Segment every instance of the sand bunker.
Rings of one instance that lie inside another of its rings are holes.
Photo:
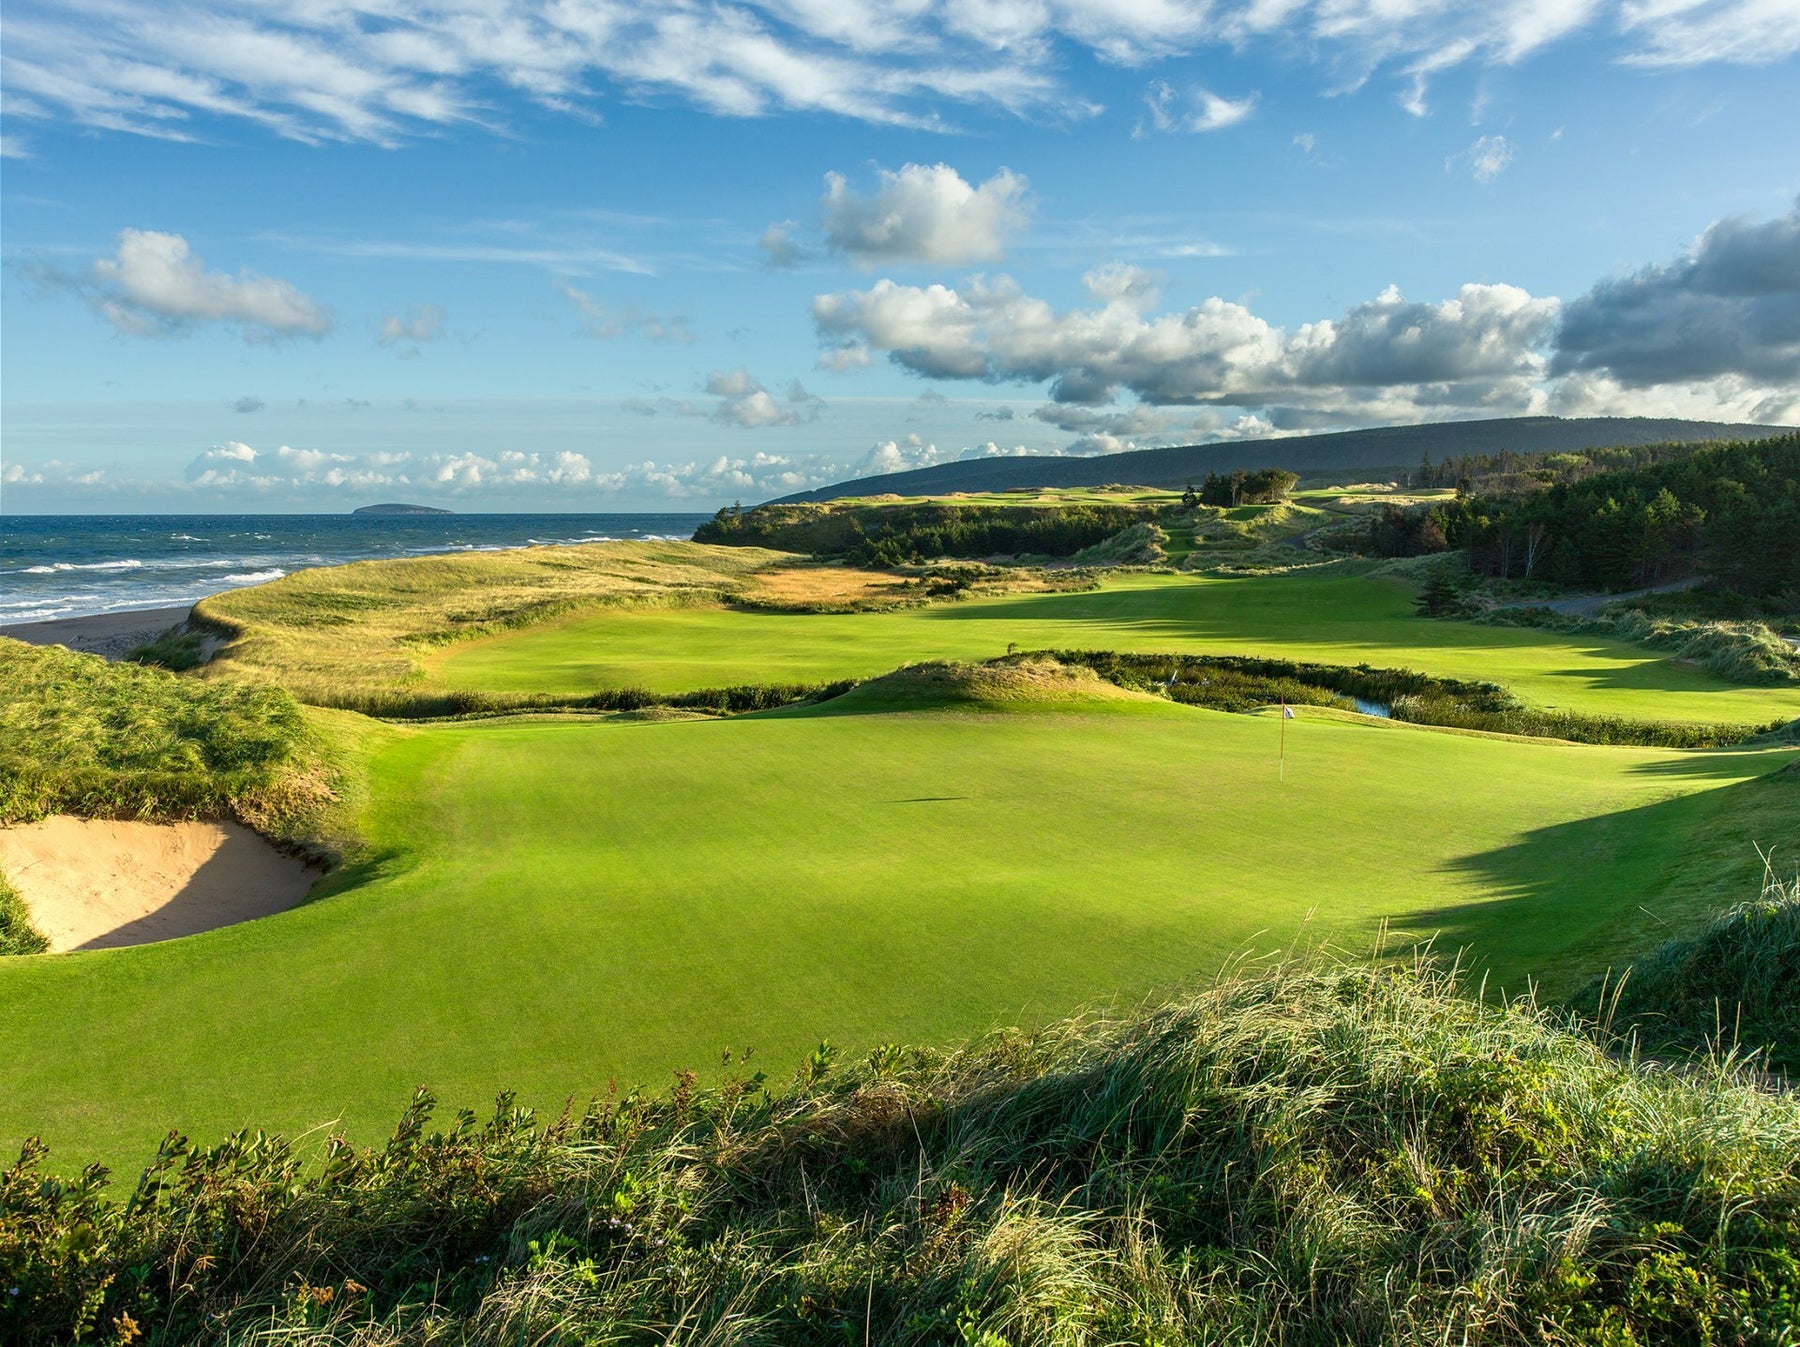
[[[280,853],[251,831],[233,823],[199,822],[164,824],[79,819],[65,816],[0,831],[0,871],[25,900],[33,923],[55,950],[96,949],[141,944],[192,934],[286,910],[302,901],[319,872]]]

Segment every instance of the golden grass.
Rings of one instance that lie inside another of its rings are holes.
[[[302,571],[262,586],[215,595],[196,604],[195,618],[229,632],[232,639],[205,670],[211,676],[243,676],[281,683],[303,700],[326,705],[352,703],[359,693],[413,689],[426,679],[422,656],[433,647],[610,604],[649,605],[713,604],[753,595],[763,572],[800,564],[792,555],[755,548],[717,547],[678,542],[617,542],[375,561]]]
[[[1046,705],[1096,702],[1133,702],[1167,705],[1153,695],[1120,687],[1088,668],[1045,659],[1001,664],[978,665],[948,661],[932,661],[908,666],[866,682],[840,700],[846,709],[862,704],[989,707],[995,709],[1036,708]]]
[[[794,565],[770,569],[755,574],[743,595],[746,599],[767,606],[802,609],[841,607],[847,609],[900,600],[916,593],[902,575],[836,566]]]
[[[279,683],[304,702],[376,712],[429,688],[432,652],[452,643],[569,618],[598,607],[719,606],[733,603],[794,611],[845,612],[918,605],[960,597],[1087,587],[1092,581],[1073,573],[960,566],[880,572],[820,563],[788,553],[757,548],[674,542],[611,542],[361,562],[295,573],[266,585],[215,595],[196,604],[195,619],[230,633],[227,643],[202,674]],[[941,579],[952,571],[963,573],[956,587]]]

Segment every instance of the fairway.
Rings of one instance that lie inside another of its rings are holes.
[[[722,608],[608,608],[550,624],[450,646],[427,657],[427,686],[461,690],[542,692],[576,696],[602,688],[640,686],[661,694],[741,683],[830,680],[874,675],[911,660],[991,658],[1017,648],[1104,648],[1122,651],[1242,654],[1415,669],[1438,676],[1499,682],[1530,704],[1640,719],[1757,724],[1800,717],[1800,688],[1748,688],[1725,683],[1643,646],[1595,637],[1418,618],[1408,589],[1397,582],[1336,573],[1251,577],[1136,575],[1110,580],[1094,592],[1020,595],[890,611],[852,614],[788,613]]]
[[[886,1040],[933,1042],[1212,975],[1234,953],[1282,947],[1304,929],[1364,950],[1383,920],[1415,934],[1443,928],[1513,987],[1540,975],[1559,985],[1664,933],[1641,915],[1681,919],[1719,885],[1747,884],[1800,788],[1783,752],[1686,754],[1505,740],[1310,714],[1288,726],[1286,783],[1276,780],[1277,718],[1218,714],[1124,695],[1009,713],[895,708],[855,693],[809,711],[679,722],[505,721],[385,732],[373,763],[372,864],[333,877],[334,895],[273,918],[164,944],[0,963],[0,1141],[40,1132],[63,1155],[135,1167],[171,1125],[210,1139],[247,1123],[295,1132],[336,1120],[365,1139],[392,1121],[414,1085],[429,1084],[450,1104],[478,1106],[502,1088],[546,1108],[608,1085],[662,1087],[675,1067],[709,1068],[729,1046],[782,1077],[823,1036],[856,1050]]]

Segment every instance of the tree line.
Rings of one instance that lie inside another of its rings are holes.
[[[1758,598],[1800,591],[1800,433],[1760,441],[1599,451],[1576,455],[1549,455],[1503,490],[1461,490],[1455,500],[1411,509],[1387,505],[1371,523],[1368,542],[1380,555],[1399,556],[1463,549],[1476,574],[1609,590],[1647,586],[1699,570],[1729,589]]]
[[[1147,508],[1100,503],[1077,503],[1049,506],[920,503],[763,505],[749,510],[724,508],[697,530],[693,540],[703,543],[749,545],[839,559],[859,566],[892,566],[943,557],[1033,556],[1068,557],[1152,516]]]
[[[1299,474],[1281,468],[1268,468],[1256,471],[1236,470],[1228,474],[1209,472],[1198,490],[1189,482],[1182,498],[1182,504],[1190,508],[1199,504],[1225,508],[1231,508],[1246,504],[1276,503],[1284,499],[1299,481]]]

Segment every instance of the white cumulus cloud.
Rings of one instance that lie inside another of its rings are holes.
[[[930,166],[908,163],[897,171],[881,170],[878,189],[867,196],[855,192],[841,174],[829,173],[821,210],[825,242],[832,249],[864,265],[890,261],[945,263],[994,260],[1002,256],[1007,242],[1025,228],[1030,213],[1027,179],[1004,168],[976,187],[945,163]]]
[[[1434,304],[1411,302],[1392,289],[1342,315],[1284,332],[1239,303],[1214,297],[1180,313],[1155,313],[1155,279],[1134,269],[1113,267],[1091,273],[1087,281],[1095,306],[1058,311],[1005,277],[975,277],[962,288],[902,285],[885,278],[867,290],[817,296],[812,309],[823,339],[886,352],[895,363],[929,378],[1048,383],[1057,403],[1104,404],[1124,387],[1146,403],[1259,405],[1279,401],[1358,401],[1348,390],[1404,390],[1403,402],[1503,399],[1539,375],[1559,303],[1507,285],[1464,285],[1453,299]]]
[[[1668,264],[1647,266],[1627,276],[1603,281],[1566,306],[1555,361],[1556,373],[1604,374],[1628,389],[1734,378],[1775,393],[1785,388],[1790,403],[1800,396],[1800,206],[1761,224],[1731,217],[1714,223],[1684,256]]]
[[[816,417],[823,400],[805,390],[798,380],[792,381],[784,397],[779,400],[741,366],[729,371],[712,371],[706,380],[705,391],[719,400],[710,413],[711,419],[721,424],[750,429],[796,425]]]
[[[324,335],[332,326],[331,312],[290,283],[241,270],[236,276],[208,269],[180,234],[127,228],[120,233],[114,256],[96,260],[84,277],[54,277],[56,283],[84,294],[99,314],[121,332],[131,335],[170,335],[188,331],[200,324],[215,323],[238,327],[247,340]]]

